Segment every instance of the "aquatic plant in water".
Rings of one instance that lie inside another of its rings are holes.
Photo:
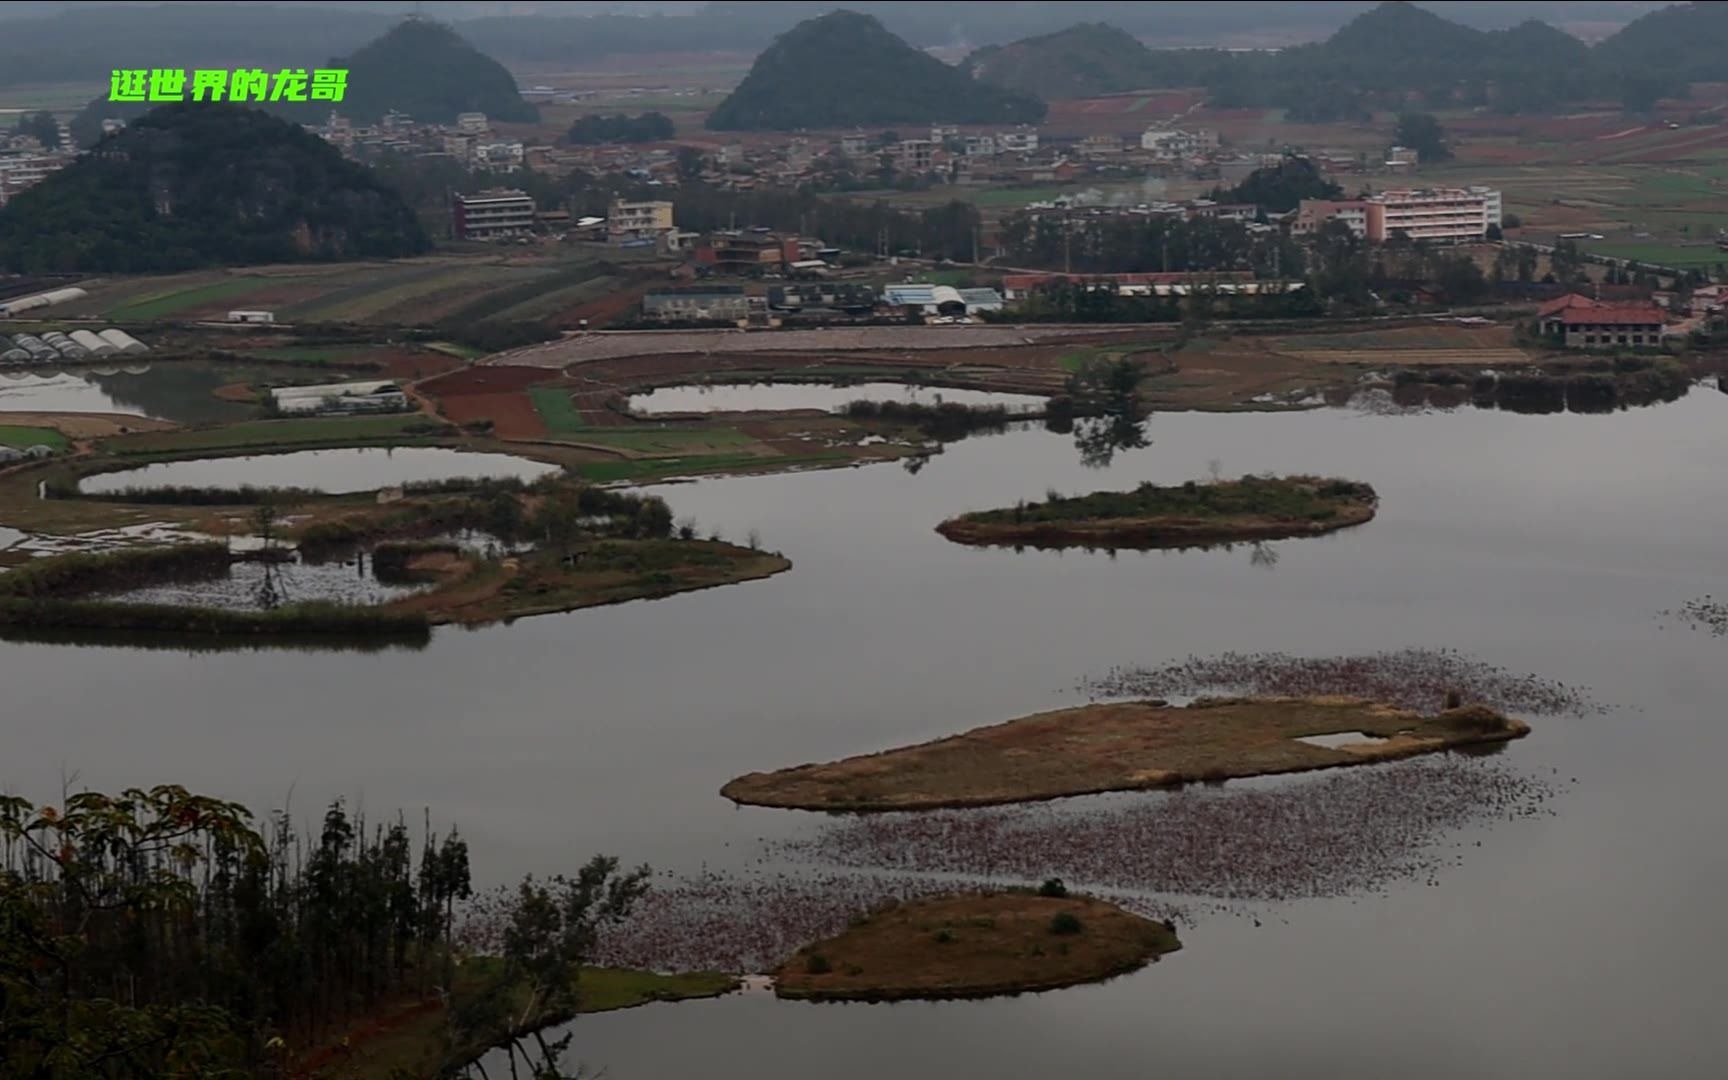
[[[1225,653],[1209,657],[1192,657],[1156,666],[1115,668],[1081,683],[1079,689],[1093,699],[1126,697],[1159,698],[1225,693],[1291,696],[1344,695],[1363,697],[1431,715],[1444,707],[1449,694],[1514,715],[1588,715],[1607,711],[1587,691],[1533,675],[1521,675],[1452,650],[1406,649],[1341,657],[1300,657],[1282,653]]]

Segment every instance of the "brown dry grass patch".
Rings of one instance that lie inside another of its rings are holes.
[[[979,997],[1051,989],[1100,980],[1139,968],[1181,947],[1172,928],[1097,899],[1078,896],[1048,897],[1018,892],[933,897],[889,906],[866,917],[841,934],[805,947],[775,973],[777,996],[813,1000],[880,1000]],[[1052,930],[1052,920],[1063,913],[1079,920],[1079,931],[1060,935]]]
[[[1185,708],[1154,701],[1102,703],[1040,713],[910,747],[739,777],[726,784],[720,793],[738,803],[785,808],[846,811],[888,811],[990,805],[1362,764],[1480,743],[1507,741],[1529,733],[1529,725],[1481,706],[1467,706],[1428,716],[1364,699],[1343,697],[1249,697],[1199,700]],[[1299,738],[1361,731],[1375,738],[1341,749],[1305,744]]]
[[[5,412],[5,423],[18,426],[52,428],[73,439],[104,438],[126,433],[168,431],[176,429],[179,425],[169,421],[148,418],[140,415],[120,413],[94,413],[31,411]]]

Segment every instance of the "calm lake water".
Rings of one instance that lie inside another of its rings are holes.
[[[233,486],[304,487],[335,494],[367,491],[409,482],[465,478],[492,478],[515,477],[528,480],[559,470],[557,466],[504,454],[470,452],[433,447],[316,450],[277,454],[166,462],[88,477],[81,483],[81,491],[97,494],[130,488]]]
[[[231,422],[256,416],[258,407],[248,402],[225,401],[212,395],[217,388],[235,383],[274,384],[337,381],[349,375],[339,370],[239,362],[220,363],[112,361],[58,371],[0,369],[0,412],[53,411],[128,413],[187,424]]]
[[[1038,396],[957,388],[912,386],[898,383],[872,382],[849,385],[823,384],[738,384],[692,385],[660,388],[628,399],[631,411],[644,415],[697,412],[746,411],[773,411],[803,409],[838,410],[855,401],[862,400],[925,404],[1002,405],[1010,409],[1041,409],[1046,399]]]
[[[1411,647],[1451,647],[1514,670],[1585,686],[1618,710],[1602,716],[1546,719],[1494,761],[1564,784],[1547,815],[1452,834],[1457,865],[1370,896],[1256,907],[1257,918],[1210,914],[1182,931],[1184,950],[1129,978],[1054,993],[975,1003],[816,1006],[743,996],[583,1018],[573,1055],[617,1080],[697,1075],[778,1080],[983,1076],[1043,1080],[1053,1077],[1689,1078],[1719,1075],[1728,1036],[1718,1014],[1728,992],[1719,899],[1728,892],[1724,640],[1657,616],[1723,586],[1728,560],[1728,470],[1721,465],[1728,396],[1699,390],[1676,404],[1604,416],[1521,416],[1487,410],[1391,418],[1334,411],[1273,415],[1164,415],[1151,420],[1152,445],[1097,471],[1081,467],[1070,440],[1037,429],[963,440],[914,475],[895,466],[666,486],[675,513],[786,552],[795,569],[764,582],[472,631],[444,630],[421,652],[188,654],[125,648],[0,645],[0,680],[7,692],[0,788],[55,799],[66,776],[98,790],[171,781],[261,807],[287,801],[306,820],[339,795],[378,818],[427,806],[466,835],[482,882],[574,869],[594,851],[681,872],[748,865],[764,839],[811,833],[816,815],[732,808],[715,790],[738,773],[886,748],[1081,700],[1073,684],[1110,667],[1237,650],[1329,655]],[[1276,565],[1254,565],[1247,549],[1119,555],[967,549],[931,531],[942,517],[1045,493],[1205,478],[1214,458],[1228,475],[1266,470],[1335,473],[1375,484],[1384,502],[1375,522],[1328,537],[1278,543]]]

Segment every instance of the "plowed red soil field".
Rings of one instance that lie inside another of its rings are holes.
[[[546,435],[545,425],[525,390],[530,386],[557,378],[557,371],[520,367],[468,367],[428,380],[416,388],[436,402],[440,412],[451,421],[461,424],[490,419],[494,426],[494,433],[501,438],[536,438]]]
[[[419,387],[421,391],[437,398],[467,394],[485,394],[523,390],[538,383],[550,381],[558,377],[558,372],[545,368],[500,365],[496,366],[474,366],[429,380]]]
[[[546,428],[530,397],[524,391],[457,395],[438,398],[441,410],[448,419],[460,424],[466,424],[481,420],[491,420],[496,437],[507,439],[529,439],[546,436]]]

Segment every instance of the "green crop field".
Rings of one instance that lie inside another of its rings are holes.
[[[1713,246],[1688,246],[1684,247],[1656,242],[1618,242],[1590,241],[1584,248],[1591,254],[1612,258],[1680,268],[1706,268],[1728,263],[1728,253]]]
[[[568,390],[555,388],[532,388],[528,392],[535,408],[550,433],[557,434],[582,430],[586,426],[573,404]]]
[[[720,454],[590,463],[578,466],[576,471],[587,480],[601,483],[628,480],[644,480],[708,472],[742,471],[765,466],[781,468],[791,465],[833,464],[849,460],[845,454],[829,453],[794,457],[767,457],[744,454]]]
[[[58,431],[50,428],[9,425],[0,425],[0,446],[23,449],[36,445],[45,445],[58,452],[67,449],[70,443],[67,437]]]
[[[431,421],[424,414],[411,413],[375,416],[251,421],[216,428],[130,434],[106,440],[102,447],[111,452],[125,454],[145,454],[224,449],[403,441],[423,436]]]
[[[196,286],[123,304],[105,312],[109,319],[124,322],[162,319],[191,308],[218,300],[231,300],[259,290],[271,284],[267,279],[239,277]]]
[[[652,455],[700,453],[706,451],[717,451],[752,445],[756,440],[734,428],[683,428],[679,429],[608,429],[585,432],[580,442]]]

